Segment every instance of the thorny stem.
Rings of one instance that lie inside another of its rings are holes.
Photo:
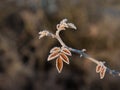
[[[83,51],[71,48],[66,45],[65,44],[62,40],[60,36],[59,35],[61,30],[57,30],[56,33],[56,38],[62,46],[67,48],[71,51],[79,54],[88,59],[97,64],[99,64],[99,61],[95,60],[97,59],[92,58],[85,53]]]
[[[55,34],[56,38],[62,46],[67,48],[71,51],[80,55],[83,55],[81,56],[89,60],[98,65],[100,62],[97,60],[91,57],[83,51],[81,50],[76,49],[69,47],[66,45],[65,44],[62,40],[60,36],[59,35],[59,34],[61,30],[57,30],[56,32],[56,36]],[[120,76],[120,73],[114,70],[112,70],[107,67],[105,68],[107,68],[106,71],[107,72],[112,75],[115,76]]]
[[[75,53],[82,55],[82,57],[86,58],[95,63],[96,64],[100,64],[98,63],[100,62],[95,59],[91,57],[85,53],[81,50],[74,49],[72,48],[68,48],[69,50]]]
[[[93,58],[84,52],[84,50],[80,50],[69,47],[64,43],[59,35],[61,33],[59,32],[66,29],[64,28],[71,28],[75,29],[77,28],[73,25],[75,24],[70,23],[66,23],[67,20],[65,19],[61,21],[60,24],[57,25],[57,30],[55,34],[51,33],[50,32],[45,30],[41,32],[38,33],[42,36],[39,37],[39,39],[45,36],[51,36],[52,38],[56,38],[62,46],[63,47],[64,47],[75,53],[79,54],[80,56],[81,58],[81,56],[89,60],[98,65],[100,65],[102,63],[102,64],[104,67],[105,70],[106,68],[106,72],[114,76],[120,76],[120,72],[118,72],[114,70],[109,69],[109,68],[104,65],[105,62],[102,62],[97,60]],[[101,80],[103,78],[102,76]]]
[[[81,50],[73,49],[74,48],[69,48],[67,47],[69,50],[73,52],[81,55],[81,53],[83,57],[86,58],[91,61],[97,64],[99,64],[99,61],[91,57],[87,54],[85,53]],[[110,74],[114,76],[120,76],[120,72],[118,72],[114,70],[112,70],[107,67],[107,70],[106,71]]]
[[[56,38],[62,46],[67,48],[71,51],[79,54],[88,59],[97,64],[99,64],[99,61],[95,60],[97,59],[92,58],[85,53],[83,51],[71,48],[66,45],[65,44],[62,40],[60,36],[59,37],[60,30],[57,30],[56,33]]]

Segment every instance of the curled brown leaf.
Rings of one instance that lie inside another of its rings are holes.
[[[99,73],[101,69],[102,66],[101,65],[97,65],[96,68],[96,73]]]
[[[106,71],[106,65],[105,67],[104,62],[99,62],[99,63],[96,67],[96,72],[99,73],[100,73],[100,79],[103,79],[105,75]]]
[[[105,75],[106,69],[106,67],[102,67],[101,70],[100,74],[100,78],[103,79]]]

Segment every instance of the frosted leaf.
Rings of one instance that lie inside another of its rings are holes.
[[[62,47],[62,51],[60,51],[67,55],[71,56],[72,55],[70,51],[71,50],[69,50],[66,48]]]
[[[105,75],[106,71],[106,67],[105,66],[101,68],[100,77],[100,79],[103,79]]]
[[[65,63],[69,64],[69,59],[63,52],[62,54],[61,52],[60,57]]]
[[[97,65],[96,68],[96,73],[99,73],[101,69],[102,66],[101,65]]]
[[[51,49],[50,52],[51,53],[55,52],[59,52],[60,50],[60,48],[59,47],[55,47]]]
[[[77,29],[75,25],[72,23],[67,23],[67,19],[63,19],[62,22],[61,20],[59,25],[58,23],[56,27],[58,31],[59,30],[66,30],[66,28],[68,28]]]
[[[40,31],[39,34],[40,34],[39,39],[41,39],[43,37],[48,35],[50,33],[46,30],[42,31]]]
[[[67,23],[68,27],[68,28],[77,29],[77,27],[72,23]]]
[[[103,64],[106,62],[99,62],[99,63],[96,67],[96,72],[99,73],[100,73],[100,79],[103,79],[105,75],[106,71],[106,66]]]
[[[49,61],[58,57],[59,55],[59,53],[57,52],[53,53],[52,53],[49,55],[47,60]]]
[[[63,62],[61,58],[60,57],[56,59],[56,67],[59,73],[61,73],[61,72],[63,68]]]
[[[61,21],[60,20],[60,24],[66,23],[68,20],[66,18]]]

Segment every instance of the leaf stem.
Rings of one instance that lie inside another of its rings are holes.
[[[59,34],[61,30],[57,30],[56,33],[56,38],[63,47],[67,47],[63,41],[62,40],[60,36],[59,35]]]

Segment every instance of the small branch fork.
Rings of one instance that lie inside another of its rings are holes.
[[[109,68],[104,65],[105,63],[106,62],[99,61],[91,57],[87,54],[84,52],[87,50],[84,49],[80,50],[69,47],[64,43],[59,35],[61,31],[66,30],[66,28],[71,28],[76,30],[77,29],[75,25],[72,23],[67,23],[67,19],[63,19],[60,23],[61,24],[57,24],[57,27],[56,25],[57,30],[55,34],[48,32],[50,31],[44,30],[39,32],[40,35],[39,38],[40,39],[45,36],[49,36],[58,40],[62,47],[66,48],[67,49],[72,52],[76,53],[80,55],[80,57],[83,57],[87,59],[96,64],[97,64],[96,68],[96,72],[100,74],[100,79],[103,79],[105,75],[106,72],[114,76],[120,76],[120,72],[118,72],[114,70],[109,69]],[[60,73],[62,69],[57,71],[59,71],[59,73]],[[57,68],[59,68],[58,66]]]

